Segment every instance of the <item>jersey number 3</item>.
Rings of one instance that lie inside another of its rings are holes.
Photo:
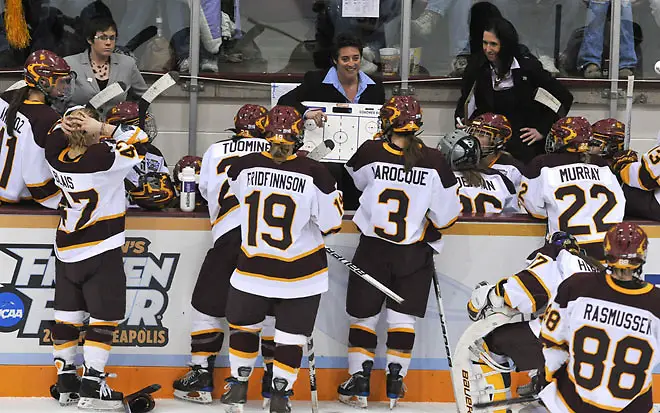
[[[389,212],[388,220],[395,225],[396,229],[394,233],[389,233],[383,228],[375,226],[374,232],[380,237],[397,243],[403,241],[406,237],[406,219],[408,214],[409,204],[409,198],[405,192],[401,190],[387,188],[379,194],[378,200],[379,204],[387,204],[391,201],[395,201],[398,203],[397,210]]]
[[[291,230],[296,209],[295,201],[288,195],[273,193],[267,196],[263,201],[263,208],[261,208],[261,191],[254,191],[245,198],[245,202],[248,207],[248,232],[247,236],[248,244],[253,247],[257,247],[257,235],[260,223],[264,222],[268,227],[280,229],[281,233],[281,238],[274,237],[271,233],[261,232],[261,239],[272,247],[282,250],[288,249],[293,242]]]

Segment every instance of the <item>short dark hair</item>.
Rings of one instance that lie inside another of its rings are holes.
[[[100,16],[92,19],[88,22],[84,24],[84,30],[85,38],[93,43],[95,36],[97,32],[102,32],[109,29],[113,29],[118,34],[117,26],[115,22],[111,17],[105,16]]]
[[[497,69],[500,74],[503,74],[508,72],[515,56],[519,51],[519,38],[516,29],[510,21],[502,17],[495,17],[488,21],[488,22],[485,26],[484,30],[492,33],[497,37],[500,43],[500,50],[498,54],[498,58],[500,63]]]
[[[358,37],[348,33],[340,33],[336,38],[333,46],[332,55],[333,60],[336,61],[338,58],[340,49],[347,47],[354,47],[358,49],[361,57],[362,56],[363,46],[362,41]]]

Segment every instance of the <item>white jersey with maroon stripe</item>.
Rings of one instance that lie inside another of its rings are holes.
[[[568,251],[552,245],[546,245],[530,255],[527,267],[513,276],[506,279],[502,284],[504,300],[507,305],[521,312],[535,317],[529,324],[531,330],[538,338],[541,328],[541,320],[540,316],[546,309],[551,299],[555,294],[560,283],[574,273],[595,271],[595,269],[578,256],[573,254]]]
[[[142,145],[133,145],[126,142],[138,143],[148,141],[147,135],[136,127],[123,126],[116,129],[112,140],[107,140],[90,146],[84,154],[74,158],[68,156],[69,148],[62,145],[52,145],[49,141],[46,150],[47,159],[56,184],[62,191],[64,195],[61,202],[61,216],[56,235],[56,255],[62,262],[78,262],[123,245],[124,237],[126,206],[124,180],[130,171],[141,162]]]
[[[336,182],[324,165],[311,159],[293,155],[281,164],[276,163],[267,152],[249,154],[234,160],[228,172],[231,189],[240,203],[239,216],[241,227],[242,244],[236,268],[231,278],[231,285],[239,290],[264,297],[293,298],[312,296],[328,290],[328,273],[325,246],[322,235],[340,231],[343,213],[342,193],[336,189]]]
[[[422,147],[422,156],[415,167],[406,173],[404,166],[403,153],[384,140],[365,141],[345,166],[354,181],[356,188],[362,192],[360,203],[353,220],[364,235],[383,239],[396,244],[411,244],[424,241],[435,241],[427,237],[432,232],[453,225],[461,209],[457,194],[458,184],[454,175],[440,152],[427,146]],[[429,227],[435,227],[431,232],[427,231]]]
[[[526,168],[519,195],[526,210],[535,217],[547,220],[549,234],[561,230],[574,235],[580,244],[591,244],[602,250],[602,242],[606,232],[610,226],[623,220],[626,200],[620,185],[604,159],[594,156],[589,164],[583,162],[579,153],[552,153],[536,157]],[[594,256],[600,259],[603,253]],[[594,251],[589,251],[591,256]]]
[[[653,371],[660,358],[660,291],[652,285],[635,280],[626,282],[617,281],[604,273],[582,273],[573,275],[559,285],[557,294],[545,314],[541,335],[546,363],[546,378],[551,382],[541,393],[542,399],[551,412],[609,412],[613,411],[632,413],[653,411],[652,389]]]
[[[57,208],[61,195],[59,189],[54,182],[46,161],[44,152],[45,142],[49,139],[57,139],[66,140],[61,131],[53,132],[52,128],[60,118],[53,109],[46,105],[38,102],[26,101],[20,106],[15,118],[13,136],[7,135],[6,118],[9,104],[5,99],[10,98],[6,93],[0,101],[0,201],[10,203],[31,199],[46,207],[53,209]]]
[[[229,140],[216,143],[210,146],[203,156],[199,182],[199,190],[203,197],[207,200],[214,242],[223,235],[235,228],[240,226],[239,201],[231,190],[227,173],[233,160],[250,153],[267,151],[270,145],[265,139],[255,138],[241,138],[237,140]]]
[[[476,183],[468,172],[458,171],[453,171],[459,184],[459,196],[462,207],[461,213],[500,213],[504,212],[513,213],[520,212],[516,189],[512,181],[501,172],[493,168],[473,173],[479,175],[479,179]]]

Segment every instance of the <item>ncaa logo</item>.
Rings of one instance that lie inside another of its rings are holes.
[[[0,332],[10,332],[22,328],[26,318],[31,302],[30,298],[15,289],[6,287],[0,287]]]

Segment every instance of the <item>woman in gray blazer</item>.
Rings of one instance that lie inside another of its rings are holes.
[[[91,98],[110,84],[117,82],[125,82],[127,92],[108,102],[100,109],[103,113],[119,102],[132,98],[139,98],[147,88],[146,84],[133,58],[125,55],[114,53],[117,31],[116,23],[110,17],[97,17],[85,25],[85,34],[89,46],[87,51],[78,54],[65,57],[66,61],[77,76],[71,103],[77,105],[86,105]]]

